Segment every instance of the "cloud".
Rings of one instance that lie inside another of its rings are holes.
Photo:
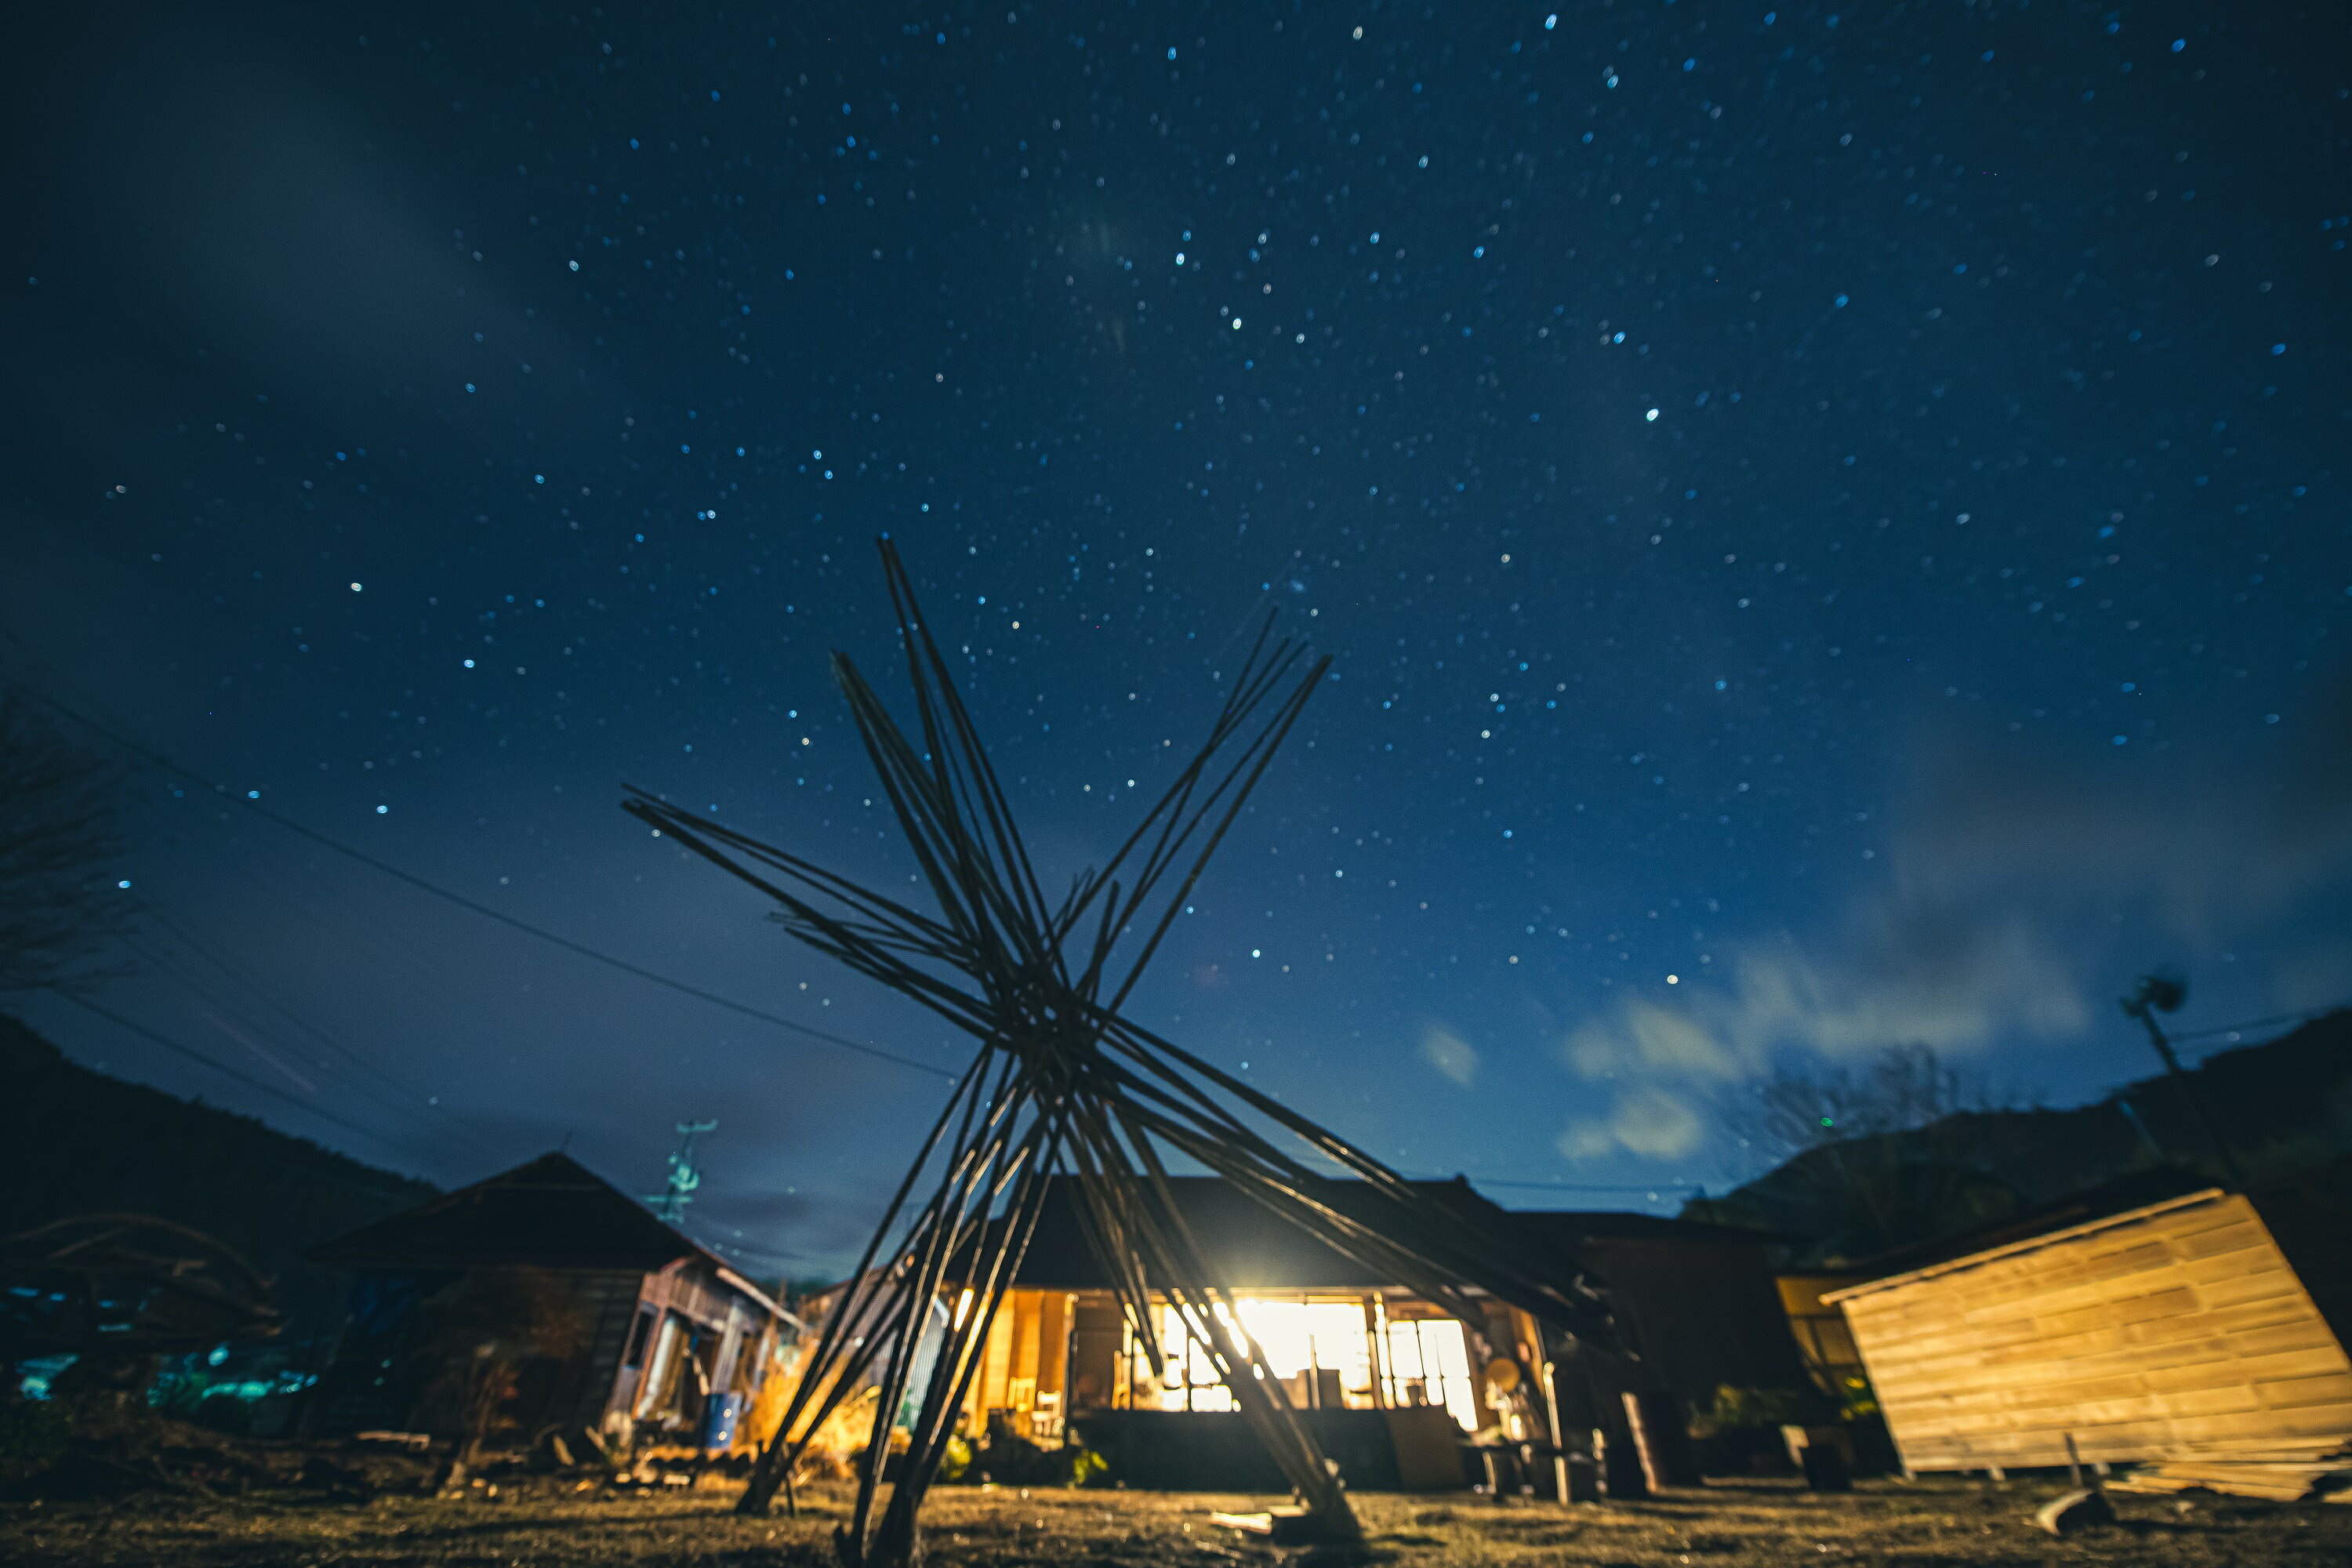
[[[1591,1160],[1618,1152],[1619,1145],[1606,1120],[1580,1119],[1560,1133],[1555,1142],[1555,1147],[1563,1157],[1575,1162]]]
[[[151,302],[138,352],[152,355],[148,379],[168,386],[198,344],[291,408],[338,432],[387,429],[383,397],[464,401],[464,375],[472,374],[531,418],[562,422],[617,418],[621,392],[588,345],[545,310],[532,315],[515,290],[525,268],[561,263],[489,246],[479,231],[468,244],[424,215],[442,204],[420,197],[422,171],[404,169],[355,104],[321,89],[303,63],[274,44],[195,13],[158,13],[129,37],[97,40],[84,27],[59,36],[62,50],[106,49],[111,68],[102,84],[55,68],[24,109],[58,155],[46,162],[37,188],[95,287]],[[41,331],[30,348],[57,418],[94,446],[121,426],[124,395],[161,395],[87,368],[89,320],[68,317]],[[449,439],[470,440],[476,419],[441,419]],[[446,344],[482,342],[479,359],[454,357]]]
[[[1748,1063],[1716,1032],[1685,1011],[1672,1010],[1635,998],[1623,1005],[1617,1018],[1608,1024],[1588,1023],[1570,1036],[1566,1049],[1570,1065],[1580,1076],[1598,1079],[1644,1070],[1717,1081],[1741,1076]]]
[[[1479,1054],[1465,1041],[1441,1027],[1432,1026],[1425,1032],[1420,1050],[1423,1060],[1443,1076],[1458,1085],[1467,1087],[1474,1081],[1479,1063]]]
[[[1844,930],[1810,950],[1786,934],[1735,946],[1715,984],[1694,984],[1674,1007],[1633,996],[1570,1034],[1562,1056],[1580,1079],[1717,1086],[1758,1075],[1777,1053],[1795,1047],[1830,1057],[1859,1055],[1895,1044],[1926,1044],[1944,1052],[1967,1052],[2005,1038],[2059,1038],[2081,1031],[2094,1016],[2086,988],[2061,959],[2061,948],[2025,920],[1923,921],[1886,898],[1859,900]]]
[[[1696,1149],[1706,1135],[1707,1122],[1700,1111],[1684,1100],[1658,1085],[1643,1084],[1622,1091],[1606,1120],[1584,1119],[1573,1123],[1554,1142],[1559,1152],[1571,1161],[1590,1160],[1623,1151],[1653,1159],[1679,1159]]]
[[[2339,1005],[2346,999],[2347,976],[2352,976],[2352,936],[2338,931],[2307,938],[2286,945],[2271,966],[2276,1005],[2280,1009],[2296,1011]]]
[[[1895,793],[1875,877],[1853,886],[1841,907],[1802,934],[1768,930],[1721,942],[1704,979],[1688,973],[1672,1003],[1630,995],[1568,1033],[1561,1056],[1573,1075],[1618,1085],[1617,1107],[1605,1121],[1580,1121],[1559,1139],[1560,1152],[1578,1160],[1622,1150],[1675,1158],[1696,1137],[1696,1119],[1664,1086],[1700,1091],[1759,1074],[1784,1052],[1849,1058],[1894,1045],[1924,1044],[1948,1054],[2077,1038],[2111,1014],[2109,999],[2135,969],[2161,958],[2183,958],[2205,973],[2235,975],[2249,1011],[2304,1006],[2342,996],[2344,944],[2333,936],[2352,897],[2352,684],[2315,693],[2293,736],[2250,751],[2243,735],[2177,741],[2160,763],[2121,754],[2065,757],[2003,737],[1941,735],[1913,749],[1908,786]],[[2259,977],[2224,952],[2256,945],[2272,954]]]
[[[2011,743],[1946,736],[1919,749],[1890,858],[1904,901],[1917,909],[1962,909],[1993,898],[2042,907],[2129,906],[2189,945],[2211,945],[2227,931],[2274,919],[2312,896],[2343,889],[2352,879],[2352,681],[2339,680],[2313,693],[2292,731],[2271,731],[2252,748],[2239,734],[2179,738],[2163,766],[2136,763],[2120,752],[2086,763]]]

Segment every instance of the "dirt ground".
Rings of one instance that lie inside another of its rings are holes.
[[[1412,1568],[1574,1564],[1602,1568],[1723,1568],[1750,1564],[2145,1564],[2168,1568],[2296,1568],[2352,1563],[2352,1507],[2118,1497],[2119,1526],[2061,1542],[2032,1528],[2030,1514],[2057,1486],[1927,1479],[1916,1483],[1868,1482],[1849,1496],[1815,1496],[1790,1483],[1720,1484],[1636,1502],[1574,1506],[1366,1494],[1355,1499],[1370,1541],[1362,1554],[1278,1549],[1210,1522],[1210,1511],[1260,1510],[1287,1500],[1128,1491],[940,1488],[927,1510],[929,1560],[938,1565],[1246,1563],[1316,1568],[1355,1560]],[[423,1564],[521,1568],[764,1568],[831,1563],[827,1542],[846,1499],[827,1489],[805,1500],[801,1519],[740,1520],[729,1511],[737,1489],[709,1477],[698,1489],[630,1491],[536,1477],[448,1500],[394,1495],[341,1504],[265,1491],[215,1501],[142,1493],[117,1500],[0,1504],[0,1561],[14,1568],[156,1564],[183,1568]]]

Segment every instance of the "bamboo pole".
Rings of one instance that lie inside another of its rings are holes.
[[[1342,1485],[1240,1320],[1233,1296],[1178,1204],[1166,1160],[1189,1159],[1326,1244],[1462,1319],[1483,1347],[1478,1292],[1606,1349],[1616,1338],[1598,1288],[1575,1269],[1548,1269],[1523,1256],[1526,1239],[1398,1175],[1361,1149],[1124,1016],[1119,1011],[1330,665],[1263,624],[1200,747],[1102,868],[1080,874],[1057,905],[1045,896],[1006,796],[892,544],[879,545],[921,739],[910,738],[847,655],[835,654],[832,671],[937,912],[928,914],[786,851],[634,788],[623,808],[775,900],[785,931],[971,1035],[978,1046],[824,1324],[797,1390],[739,1506],[747,1514],[769,1509],[819,1428],[870,1380],[877,1400],[849,1521],[835,1533],[845,1568],[905,1568],[920,1555],[919,1515],[1056,1175],[1075,1180],[1080,1223],[1155,1371],[1165,1376],[1151,1307],[1161,1299],[1234,1394],[1234,1405],[1332,1540],[1361,1536]],[[1269,1139],[1281,1134],[1353,1177],[1376,1214],[1352,1213],[1326,1178]],[[971,1306],[950,1312],[919,1395],[913,1372],[937,1302],[950,1296]],[[902,1412],[908,1437],[893,1483],[885,1479]]]

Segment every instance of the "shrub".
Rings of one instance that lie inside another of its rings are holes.
[[[53,1402],[27,1400],[11,1396],[0,1401],[0,1482],[13,1482],[37,1474],[64,1456],[70,1432],[65,1413]]]

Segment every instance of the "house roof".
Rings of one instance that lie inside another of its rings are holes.
[[[2042,1249],[2103,1230],[2122,1226],[2175,1210],[2215,1203],[2230,1195],[2220,1186],[2208,1186],[2133,1208],[2104,1212],[2079,1224],[2040,1231],[1901,1273],[1879,1277],[1839,1289],[1822,1292],[1823,1304],[1833,1305],[1911,1285],[1932,1279],[1978,1268],[1991,1262]]]
[[[1236,1290],[1373,1289],[1397,1285],[1266,1208],[1220,1176],[1171,1177],[1176,1206],[1188,1227],[1202,1240],[1220,1284]],[[1035,1230],[1014,1282],[1019,1287],[1069,1290],[1109,1289],[1113,1283],[1095,1256],[1080,1215],[1076,1178],[1053,1177]],[[1317,1199],[1360,1222],[1376,1223],[1387,1202],[1363,1182],[1328,1179],[1317,1184]],[[1412,1184],[1443,1202],[1477,1210],[1483,1222],[1507,1232],[1516,1218],[1457,1181]]]
[[[722,1270],[723,1261],[647,1211],[644,1206],[561,1152],[549,1154],[320,1245],[307,1254],[314,1261],[353,1269],[456,1269],[484,1267],[530,1267],[565,1270],[656,1271],[688,1257]]]
[[[2095,1226],[2121,1215],[2148,1211],[2216,1186],[2214,1177],[2192,1166],[2165,1163],[2134,1172],[2001,1219],[1950,1236],[1883,1252],[1859,1260],[1847,1270],[1871,1281],[1908,1275],[1956,1260]],[[2319,1212],[2341,1215],[2346,1196],[2352,1196],[2352,1155],[2341,1155],[2283,1175],[2271,1175],[2245,1185],[2228,1184],[2228,1190],[2243,1191],[2275,1229],[2300,1200],[2306,1205],[2316,1198]],[[2300,1271],[2322,1266],[2322,1254],[2341,1252],[2345,1227],[2339,1217],[2305,1239],[2297,1226],[2294,1244],[2281,1237],[2281,1245]]]
[[[1849,1266],[1849,1271],[1874,1280],[1905,1275],[1953,1260],[2100,1223],[2116,1215],[2163,1205],[2213,1185],[2210,1178],[2187,1166],[2159,1165],[2124,1175],[1998,1220],[1955,1234],[1889,1249],[1859,1259]]]
[[[1611,1211],[1512,1211],[1512,1219],[1546,1238],[1573,1245],[1613,1241],[1643,1241],[1724,1247],[1774,1247],[1797,1239],[1782,1233],[1631,1212]]]

